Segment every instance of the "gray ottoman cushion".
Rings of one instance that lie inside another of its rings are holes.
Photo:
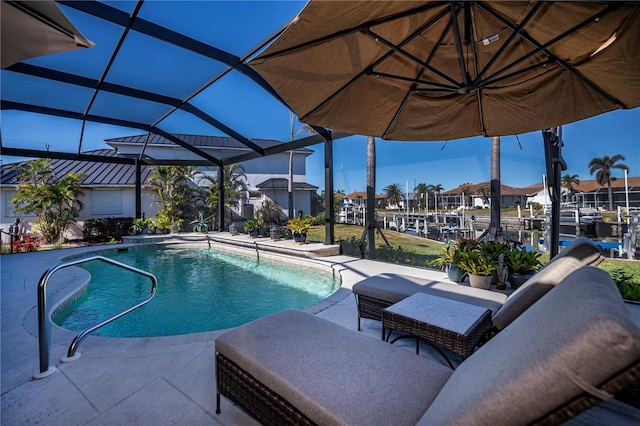
[[[508,297],[502,293],[479,289],[452,283],[434,281],[398,274],[385,273],[364,279],[353,286],[353,292],[377,299],[387,301],[391,303],[396,303],[418,292],[430,294],[484,307],[490,310],[494,313],[500,308]]]
[[[598,247],[589,239],[585,237],[580,237],[554,257],[552,261],[534,275],[510,295],[502,307],[492,318],[494,325],[500,330],[504,328],[545,294],[572,272],[583,266],[598,263],[602,258]]]
[[[216,339],[216,350],[231,360],[293,405],[317,424],[369,425],[374,424],[415,424],[433,400],[452,372],[440,363],[418,356],[411,352],[298,310],[287,310],[225,332]]]
[[[531,423],[585,391],[592,393],[594,388],[640,359],[640,330],[633,321],[609,275],[598,268],[584,267],[571,274],[554,289],[537,302],[457,368],[419,423],[433,425],[457,425],[464,424],[485,425],[504,424],[515,425]]]

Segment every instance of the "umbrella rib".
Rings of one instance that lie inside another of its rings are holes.
[[[622,6],[618,4],[609,4],[607,8],[601,11],[573,27],[546,43],[542,45],[524,32],[519,34],[523,39],[533,45],[535,49],[512,63],[495,72],[494,74],[487,78],[488,84],[494,81],[496,76],[515,66],[534,55],[541,52],[572,74],[578,78],[610,102],[621,107],[628,108],[622,102],[608,93],[578,72],[575,68],[549,51],[548,47],[552,45],[614,10]],[[478,6],[482,8],[503,24],[513,30],[516,28],[501,16],[478,2]]]
[[[366,73],[370,75],[374,75],[377,77],[381,77],[414,83],[414,86],[410,91],[425,91],[429,89],[419,89],[415,88],[416,84],[420,84],[434,87],[433,91],[434,90],[452,92],[458,92],[459,88],[456,86],[452,86],[439,83],[422,80],[418,78],[413,78],[397,75],[380,72],[376,72],[375,70],[367,70]]]
[[[430,71],[453,84],[458,87],[460,87],[460,83],[457,82],[445,74],[416,57],[395,45],[391,42],[387,40],[368,29],[363,29],[362,32],[368,35],[388,47],[394,52],[399,54],[403,56],[421,67]]]
[[[303,116],[308,116],[314,113],[323,106],[344,90],[364,74],[371,74],[374,68],[393,54],[395,50],[391,49],[377,60],[368,68],[363,70],[352,78],[352,79],[336,91]],[[427,28],[443,16],[443,13],[439,13],[428,23],[425,24],[404,40],[400,45],[401,46],[407,43],[418,35],[420,28]],[[455,81],[454,84],[458,85]]]
[[[515,28],[515,29],[508,38],[493,56],[485,66],[479,74],[477,74],[476,81],[477,83],[487,71],[504,52],[506,48],[510,46],[512,41],[517,37],[524,27],[529,21],[537,12],[543,4],[543,2],[537,2],[532,9],[523,20],[519,26]]]
[[[402,101],[394,114],[394,115],[383,133],[383,138],[388,134],[390,129],[397,120],[401,112],[408,101],[409,97],[414,90],[415,90],[418,84],[414,83],[409,91],[405,95]],[[451,20],[445,26],[435,46],[431,51],[426,61],[427,64],[430,64],[451,27]],[[437,16],[433,18],[433,22],[436,22],[448,13],[447,9],[443,9]],[[432,25],[428,23],[416,30],[417,35]],[[416,78],[416,82],[424,74],[425,70],[424,68],[419,68]],[[425,91],[434,91],[438,89],[425,89]],[[437,83],[428,83],[432,85]]]
[[[461,71],[463,78],[464,82],[464,86],[468,88],[470,83],[468,74],[467,69],[464,58],[464,53],[462,45],[462,41],[460,33],[460,29],[457,21],[458,15],[460,9],[456,10],[455,2],[454,4],[453,0],[450,4],[450,14],[453,27],[453,32],[455,40],[458,53],[458,57],[460,64]]]
[[[420,13],[424,11],[439,7],[448,3],[447,1],[440,1],[431,3],[412,9],[382,18],[364,23],[354,27],[343,30],[302,43],[264,55],[257,57],[262,60],[265,60],[288,54],[307,47],[323,43],[330,40],[341,37],[348,34],[358,32],[369,27],[379,25],[384,23]]]

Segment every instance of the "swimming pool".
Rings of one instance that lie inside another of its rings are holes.
[[[152,273],[158,278],[157,294],[151,302],[93,333],[95,335],[110,337],[147,337],[186,334],[230,328],[288,308],[305,308],[327,297],[337,290],[340,284],[333,274],[315,267],[304,268],[299,264],[287,263],[230,253],[221,250],[201,248],[176,248],[158,247],[130,250],[104,256]],[[78,332],[107,318],[147,297],[151,285],[148,278],[99,262],[91,261],[82,266],[93,276],[86,291],[72,303],[54,315],[53,321],[62,327]]]

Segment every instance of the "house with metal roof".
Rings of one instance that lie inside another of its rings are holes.
[[[73,159],[52,159],[54,174],[60,178],[71,172],[84,174],[79,182],[83,194],[81,200],[85,207],[81,212],[77,225],[66,235],[69,239],[82,237],[83,221],[92,218],[117,217],[135,217],[136,203],[135,187],[136,181],[135,165],[109,163],[109,158],[120,157],[144,158],[148,160],[173,160],[178,164],[183,160],[199,160],[198,156],[184,148],[177,146],[166,138],[156,135],[138,135],[104,140],[112,148],[89,151],[84,154],[105,158],[105,162],[80,161]],[[288,215],[289,151],[267,157],[249,156],[248,160],[237,163],[243,166],[247,189],[238,202],[236,214],[246,219],[253,218],[254,211],[267,199],[275,201],[283,210],[283,215]],[[307,148],[294,149],[292,159],[293,173],[294,213],[317,214],[312,208],[318,187],[306,182],[306,158],[314,152]],[[173,135],[218,158],[241,157],[243,153],[252,153],[249,148],[232,138],[220,136]],[[16,164],[3,164],[0,169],[0,198],[2,205],[0,216],[0,227],[5,231],[18,217],[11,200],[18,187]],[[142,212],[148,217],[154,217],[158,211],[154,196],[143,187],[153,173],[153,165],[141,166]],[[217,175],[217,167],[205,162],[196,168],[204,174]],[[254,139],[255,144],[264,148],[276,145],[277,141]],[[21,216],[27,226],[36,216]],[[201,179],[196,184],[204,184]]]

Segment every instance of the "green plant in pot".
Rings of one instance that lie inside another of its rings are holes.
[[[251,219],[253,220],[247,220],[244,225],[244,231],[248,233],[250,237],[256,237],[258,234],[260,227],[259,221]]]
[[[496,241],[485,241],[481,243],[481,251],[491,258],[493,262],[497,265],[499,261],[500,254],[506,254],[510,251],[510,247],[503,243]],[[494,284],[498,284],[499,279],[497,269],[493,271],[491,283]]]
[[[309,216],[305,217],[301,217],[290,219],[287,224],[287,228],[292,232],[294,240],[300,243],[304,243],[306,240],[306,236],[307,232],[310,228],[312,226],[313,218]]]
[[[454,282],[461,282],[465,275],[464,271],[460,269],[457,265],[460,255],[459,245],[454,243],[449,243],[441,248],[440,256],[433,260],[430,265],[439,269],[445,270],[450,280]]]
[[[468,250],[460,253],[460,258],[458,262],[459,267],[469,274],[469,282],[471,287],[487,289],[490,287],[492,274],[496,267],[495,262],[481,250]]]
[[[153,221],[151,218],[147,217],[140,217],[142,218],[138,218],[133,221],[133,227],[136,234],[144,234],[148,233],[149,228],[153,226]]]
[[[509,270],[509,281],[513,289],[516,289],[529,279],[534,274],[538,271],[541,266],[539,258],[541,255],[534,251],[529,251],[524,247],[515,247],[505,254],[505,263]]]

